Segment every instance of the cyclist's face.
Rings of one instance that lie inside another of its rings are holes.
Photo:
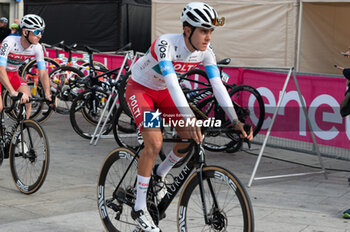
[[[28,38],[31,43],[36,45],[37,44],[38,44],[42,36],[41,34],[35,35],[34,35],[32,31],[25,30],[27,31],[23,32],[27,34],[23,34],[25,35],[29,34],[29,37]]]
[[[34,44],[38,44],[42,36],[42,34],[36,35],[34,35],[32,31],[28,32],[30,33],[29,36],[29,40]]]
[[[193,44],[197,49],[201,51],[205,51],[211,39],[211,36],[214,29],[208,29],[197,27],[199,28],[196,28],[192,36],[191,40]]]

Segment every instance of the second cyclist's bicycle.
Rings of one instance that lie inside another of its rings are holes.
[[[45,180],[48,171],[50,158],[49,153],[49,147],[48,140],[44,131],[40,124],[36,121],[29,119],[25,119],[26,114],[24,108],[25,108],[24,104],[19,104],[19,110],[15,112],[19,112],[13,125],[7,128],[5,125],[5,114],[3,111],[0,113],[1,117],[0,132],[0,166],[4,159],[8,158],[10,163],[10,167],[13,180],[16,186],[22,193],[31,194],[39,190]],[[12,102],[11,106],[4,109],[8,112],[13,111],[21,97],[23,93],[19,93],[18,97],[12,97]],[[30,102],[39,101],[47,101],[43,98],[30,98]]]

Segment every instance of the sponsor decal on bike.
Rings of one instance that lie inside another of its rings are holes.
[[[106,208],[104,202],[104,187],[101,185],[99,185],[98,188],[98,202],[100,214],[102,219],[104,219],[108,217]]]
[[[179,227],[181,232],[186,232],[185,220],[186,218],[186,208],[188,208],[184,206],[180,206],[179,209],[179,222],[178,220]]]
[[[29,190],[29,186],[25,185],[19,180],[17,180],[16,185],[21,189],[26,192]]]
[[[214,176],[216,179],[220,179],[227,183],[232,189],[236,192],[237,187],[235,183],[230,179],[229,180],[228,176],[220,172],[216,171],[214,172]]]

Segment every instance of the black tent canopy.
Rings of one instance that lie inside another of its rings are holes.
[[[44,18],[46,25],[45,33],[41,41],[50,44],[54,44],[63,40],[68,44],[78,43],[80,49],[84,45],[88,45],[101,51],[114,51],[131,41],[132,43],[132,50],[144,52],[150,47],[151,33],[151,0],[100,0],[102,1],[90,0],[26,0],[24,3],[24,14],[32,13],[37,14]]]

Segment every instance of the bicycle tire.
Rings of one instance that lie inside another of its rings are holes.
[[[138,226],[131,217],[131,208],[136,196],[136,182],[138,158],[132,150],[125,148],[117,148],[110,152],[105,159],[99,173],[97,191],[97,203],[99,214],[106,231],[115,232],[133,231]],[[125,198],[130,204],[128,205],[124,202],[115,199],[117,193],[125,193]],[[125,173],[125,176],[117,192],[116,188]],[[134,161],[127,173],[126,171],[132,161],[133,159]]]
[[[96,95],[92,95],[94,90],[90,89],[79,94],[73,101],[70,111],[70,121],[73,128],[76,133],[82,137],[87,139],[91,139],[96,127],[106,102],[109,95],[102,91],[96,89]],[[105,129],[102,134],[105,135],[109,133],[112,129],[112,125],[110,119],[108,119]],[[96,96],[97,104],[96,103],[97,109],[96,107],[97,112],[94,112],[92,105],[93,97]],[[107,116],[108,111],[106,111],[104,116]],[[104,121],[102,120],[101,127]]]
[[[253,87],[246,85],[238,85],[240,86],[235,86],[228,92],[232,101],[239,120],[244,123],[248,123],[252,125],[253,129],[253,136],[256,136],[260,130],[264,121],[265,115],[265,109],[263,100],[259,92]],[[238,134],[232,133],[218,134],[220,133],[211,133],[206,136],[204,140],[203,146],[206,150],[213,151],[225,151],[229,153],[237,152],[242,146],[243,144]],[[225,115],[224,110],[219,106],[214,97],[209,97],[202,101],[196,107],[209,117],[212,117],[221,121],[222,123],[221,127],[231,127],[231,122]],[[252,111],[257,120],[251,118],[252,116]],[[250,100],[254,104],[251,108]]]
[[[128,114],[124,111],[123,107],[118,107],[112,121],[113,122],[112,127],[114,138],[118,145],[122,147],[130,148],[134,150],[136,150],[140,147],[140,143],[138,140],[139,135],[138,134],[138,130],[133,118],[133,117]]]
[[[52,88],[56,95],[57,102],[57,106],[55,112],[65,115],[69,114],[72,102],[78,95],[80,93],[84,91],[84,87],[78,84],[72,85],[71,82],[76,82],[81,79],[84,78],[84,74],[79,70],[73,67],[69,66],[62,66],[52,70],[49,74],[50,84]]]
[[[194,172],[186,182],[180,195],[177,212],[178,231],[195,231],[199,228],[203,231],[228,231],[233,232],[237,231],[244,232],[254,232],[254,218],[253,209],[247,192],[237,177],[229,171],[221,167],[213,166],[207,166],[202,169],[204,195],[209,219],[213,223],[210,225],[205,225],[200,190],[199,191],[200,179],[198,173]],[[216,203],[211,197],[213,192],[215,195]]]
[[[39,75],[37,65],[36,59],[32,59],[25,65],[22,71],[20,77],[21,75],[22,79],[26,81],[28,78],[25,76],[27,75],[31,75],[36,76],[34,75]],[[47,69],[48,73],[55,69],[56,68],[60,67],[60,63],[56,61],[56,60],[49,57],[44,57],[45,65]]]
[[[49,145],[47,137],[43,129],[38,122],[31,120],[24,120],[23,125],[23,137],[20,131],[20,125],[13,134],[9,149],[9,158],[11,173],[16,186],[23,194],[31,194],[39,190],[46,178],[48,172],[50,159]],[[23,149],[25,153],[24,155],[22,151],[22,141],[23,143]]]
[[[132,114],[128,106],[127,101],[125,95],[127,83],[130,77],[131,72],[129,72],[124,75],[121,75],[118,88],[118,97],[119,105],[123,108],[124,112],[128,114],[130,116],[132,116]]]
[[[112,122],[113,122],[112,127],[113,133],[115,140],[120,147],[124,147],[129,149],[136,150],[141,146],[142,142],[141,140],[139,141],[141,135],[138,135],[138,130],[132,116],[128,115],[124,110],[122,107],[118,107],[113,117]],[[159,156],[162,161],[166,158],[166,156],[162,148],[159,153]],[[178,163],[180,164],[175,164],[174,168],[180,167],[182,163]]]

